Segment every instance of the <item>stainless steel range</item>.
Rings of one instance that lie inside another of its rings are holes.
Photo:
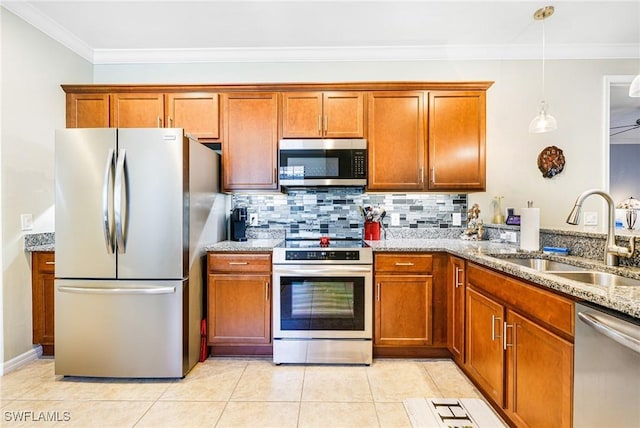
[[[317,240],[286,241],[283,246],[275,248],[273,252],[273,337],[273,363],[323,363],[372,364],[372,275],[372,250],[359,240],[333,240],[329,242]]]

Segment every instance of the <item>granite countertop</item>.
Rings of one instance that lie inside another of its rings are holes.
[[[597,286],[571,280],[518,265],[501,259],[500,257],[511,256],[526,257],[541,256],[540,252],[522,252],[514,244],[497,243],[486,241],[467,241],[459,239],[390,239],[377,241],[367,241],[374,252],[445,252],[537,284],[550,289],[618,311],[636,318],[640,318],[640,287],[628,286]],[[244,242],[224,241],[205,246],[205,251],[252,252],[270,252],[284,240],[281,239],[250,239]],[[602,261],[572,256],[545,255],[544,258],[568,263],[594,270],[612,273],[640,280],[640,267],[612,267],[604,265]],[[25,251],[54,251],[54,243],[41,240],[27,243],[25,239]]]

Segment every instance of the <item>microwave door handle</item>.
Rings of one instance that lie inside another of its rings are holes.
[[[123,207],[122,194],[124,189],[125,195],[124,201],[127,211],[129,203],[128,199],[126,157],[126,149],[122,149],[118,154],[118,158],[116,166],[114,189],[114,206],[116,237],[118,252],[122,253],[126,253],[126,239],[125,232],[127,219],[123,213]]]
[[[110,203],[110,189],[113,184],[115,160],[114,156],[115,154],[114,149],[110,149],[108,153],[104,173],[102,193],[102,219],[105,243],[108,254],[114,254],[114,239],[112,207]]]

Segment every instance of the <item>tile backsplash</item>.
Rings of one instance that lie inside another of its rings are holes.
[[[321,234],[337,238],[362,238],[363,221],[358,206],[384,207],[387,213],[383,223],[389,229],[399,228],[422,229],[433,228],[444,229],[453,227],[453,213],[460,213],[463,224],[466,223],[467,194],[430,194],[382,193],[364,193],[360,188],[303,188],[291,190],[286,194],[235,194],[232,198],[232,206],[246,206],[250,219],[254,219],[250,226],[263,229],[284,229],[288,238],[316,237]],[[391,226],[391,213],[399,213],[400,222],[399,226]]]

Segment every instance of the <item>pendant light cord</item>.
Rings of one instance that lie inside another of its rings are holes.
[[[543,18],[542,21],[542,100],[546,102],[545,97],[545,47],[546,43],[545,36],[545,22],[546,18]]]

